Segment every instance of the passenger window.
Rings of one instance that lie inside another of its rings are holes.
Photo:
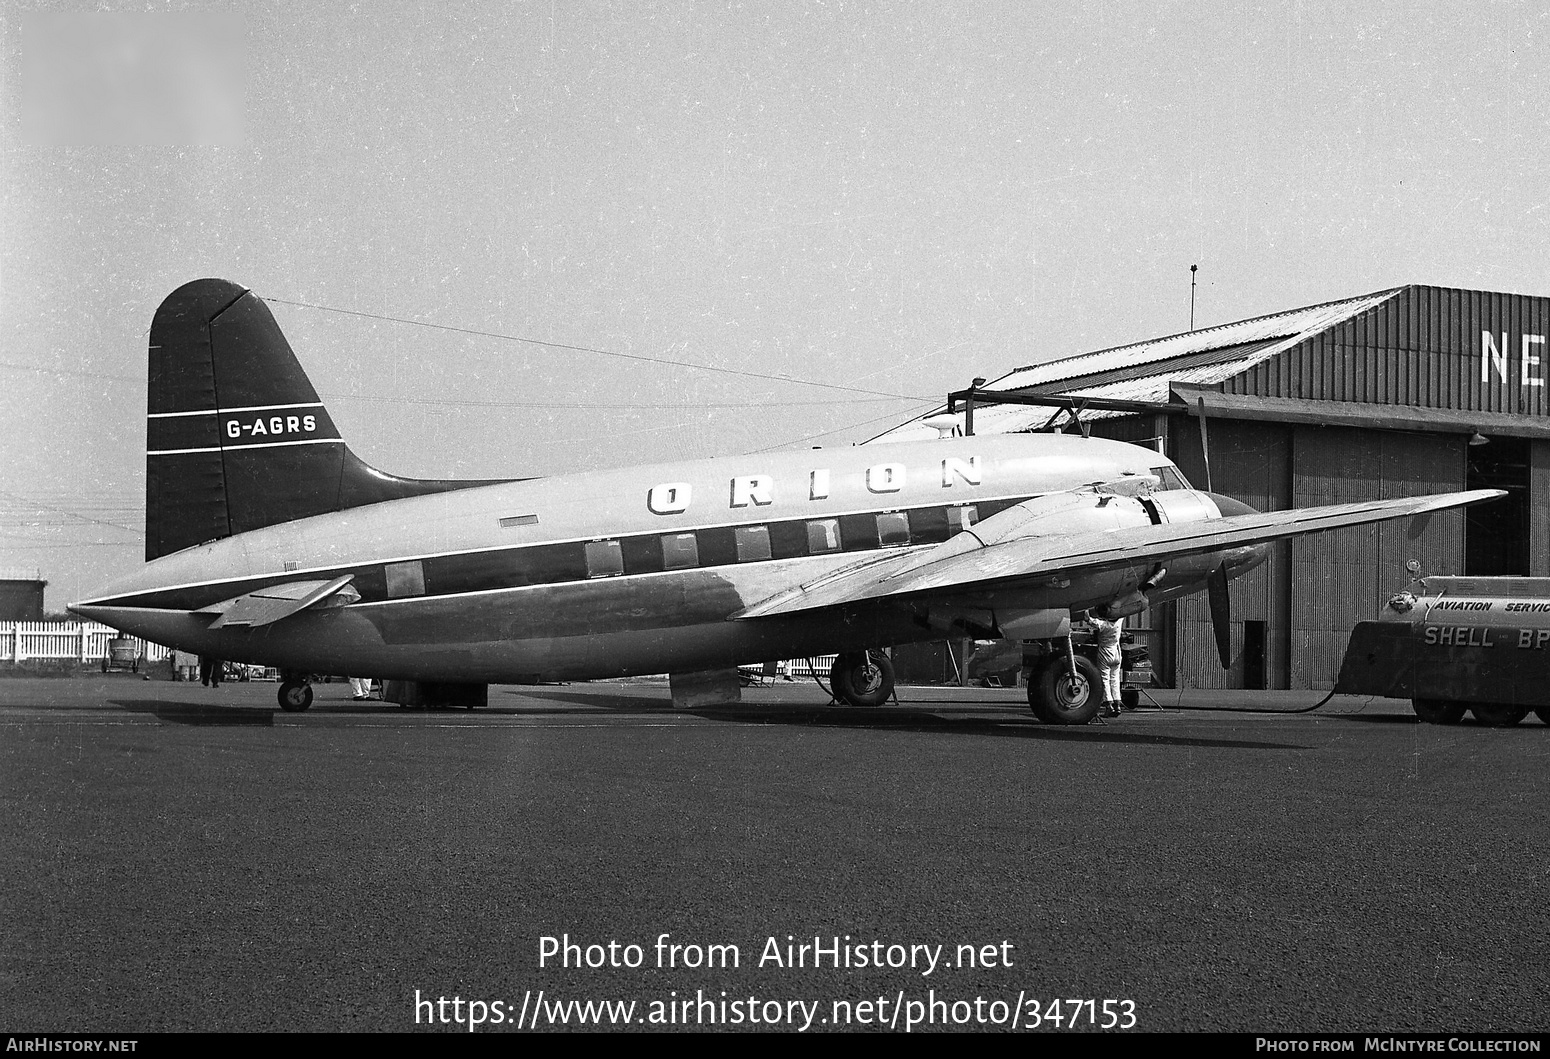
[[[958,527],[955,523],[949,524],[949,509],[945,507],[914,508],[907,513],[910,530],[910,543],[915,544],[933,544],[945,541]]]
[[[588,577],[595,578],[615,576],[623,573],[623,561],[621,548],[619,540],[588,541],[585,546],[585,554]]]
[[[877,526],[879,541],[883,547],[906,545],[910,544],[910,533],[908,515],[902,512],[885,512],[877,515]]]
[[[692,533],[663,535],[662,542],[664,568],[669,570],[692,568],[699,566],[698,548],[696,536]]]
[[[764,525],[736,527],[736,549],[738,562],[747,562],[771,559],[772,554],[768,527]]]
[[[809,554],[817,554],[838,551],[842,548],[838,519],[822,519],[808,522]]]
[[[405,562],[389,563],[384,566],[387,594],[389,598],[399,598],[425,595],[423,567],[420,559]]]

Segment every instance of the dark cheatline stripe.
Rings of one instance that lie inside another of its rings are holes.
[[[465,554],[434,556],[407,562],[419,564],[424,586],[423,598],[532,586],[590,581],[584,541],[528,545]],[[144,593],[102,602],[114,605],[193,610],[270,585],[301,579],[329,579],[349,573],[364,603],[391,599],[384,563],[374,563],[298,573],[268,575],[211,585]],[[663,537],[693,533],[698,547],[698,569],[738,565],[737,527],[724,526],[601,539],[619,540],[624,576],[664,571]],[[959,530],[958,510],[962,505],[907,509],[910,546],[940,544]],[[834,520],[801,518],[765,524],[769,530],[770,558],[755,561],[778,561],[811,556],[809,523]],[[857,552],[881,549],[877,512],[839,516],[842,551]],[[1018,504],[1020,499],[1005,499],[972,504],[980,520]]]

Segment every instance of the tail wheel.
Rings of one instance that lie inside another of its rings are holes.
[[[836,698],[848,705],[858,707],[876,707],[887,701],[894,691],[894,670],[890,659],[880,652],[856,652],[838,656],[831,669],[830,675],[832,692]]]
[[[1471,712],[1482,725],[1493,727],[1511,727],[1521,722],[1528,713],[1528,707],[1511,704],[1497,703],[1476,703],[1471,706]]]
[[[1414,698],[1412,702],[1413,709],[1418,719],[1425,723],[1433,724],[1454,725],[1460,722],[1468,708],[1466,703],[1448,700]]]
[[[1031,708],[1036,717],[1048,724],[1071,725],[1087,724],[1096,716],[1101,702],[1102,677],[1095,664],[1085,657],[1077,654],[1073,672],[1069,658],[1057,656],[1040,669],[1029,683],[1028,694]]]
[[[313,693],[311,688],[307,683],[291,681],[280,685],[277,695],[279,703],[282,709],[288,712],[303,712],[312,704]]]

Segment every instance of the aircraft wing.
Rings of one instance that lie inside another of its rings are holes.
[[[267,587],[202,608],[194,613],[217,616],[209,628],[245,626],[255,628],[274,623],[310,607],[330,601],[337,605],[357,601],[360,594],[348,586],[354,575],[350,574],[328,581],[319,580],[291,582]]]
[[[1096,532],[1015,536],[978,547],[964,547],[961,534],[926,553],[904,553],[860,562],[752,605],[736,616],[745,619],[787,614],[865,600],[1004,584],[1028,579],[1121,566],[1149,564],[1178,557],[1272,541],[1305,534],[1423,514],[1496,498],[1504,492],[1491,489],[1239,515],[1174,523],[1150,524]]]

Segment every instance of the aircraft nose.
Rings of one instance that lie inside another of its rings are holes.
[[[1227,517],[1239,515],[1250,515],[1259,513],[1254,508],[1229,496],[1214,493],[1207,494],[1216,505],[1223,516]]]

